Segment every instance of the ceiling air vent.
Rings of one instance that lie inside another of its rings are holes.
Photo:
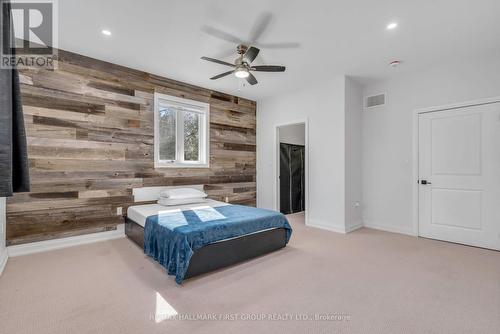
[[[370,108],[378,106],[385,105],[386,100],[386,96],[384,92],[383,94],[368,96],[366,98],[366,102],[365,104],[366,108]]]

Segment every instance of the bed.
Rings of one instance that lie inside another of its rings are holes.
[[[163,266],[169,275],[174,275],[176,283],[180,284],[186,279],[199,275],[283,248],[289,241],[292,231],[285,216],[278,212],[250,207],[230,204],[208,199],[201,203],[172,206],[165,206],[157,204],[147,204],[130,206],[127,210],[125,229],[126,236],[143,249],[145,253]],[[134,202],[154,201],[159,198],[159,193],[165,189],[173,187],[149,187],[134,189]],[[194,187],[203,191],[203,186],[199,185]]]

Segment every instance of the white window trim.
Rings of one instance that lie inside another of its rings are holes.
[[[210,105],[207,103],[171,96],[159,93],[154,93],[154,168],[209,168],[210,156]],[[178,132],[184,132],[183,123],[184,125],[182,112],[176,115],[176,161],[161,161],[159,151],[159,112],[160,100],[163,105],[173,105],[178,108],[180,104],[184,106],[186,110],[189,110],[203,114],[204,121],[200,122],[201,127],[200,132],[200,162],[196,162],[184,161],[182,156],[183,151],[184,141],[178,138],[183,138],[183,134]]]

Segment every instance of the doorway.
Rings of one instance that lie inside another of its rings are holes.
[[[418,235],[424,237],[492,249],[500,250],[500,102],[495,103],[471,104],[465,106],[418,113]]]
[[[278,174],[277,201],[277,209],[284,214],[289,214],[304,213],[306,209],[306,158],[307,154],[306,149],[306,122],[297,123],[282,125],[277,127],[277,139],[278,144],[277,151]]]

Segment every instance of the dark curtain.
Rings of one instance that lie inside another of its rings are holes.
[[[25,132],[18,73],[16,69],[0,69],[0,197],[10,196],[15,192],[21,192],[30,191],[27,152],[26,137]],[[10,5],[8,1],[1,0],[2,10],[2,31],[0,35],[1,40],[0,47],[10,47],[11,39],[5,37],[13,36],[11,21],[11,16]],[[10,10],[3,10],[5,2]]]
[[[280,143],[280,211],[285,214],[300,212],[305,210],[305,175],[304,171],[305,167],[305,148],[304,146]]]

